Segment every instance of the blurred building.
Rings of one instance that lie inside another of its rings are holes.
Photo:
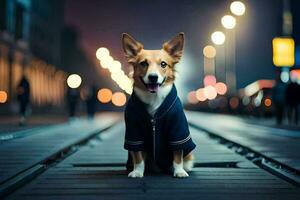
[[[0,0],[0,7],[0,91],[7,94],[7,99],[2,101],[6,106],[1,105],[8,110],[14,103],[16,95],[16,87],[23,74],[29,79],[31,90],[31,101],[34,106],[55,105],[61,105],[64,99],[66,73],[59,68],[62,66],[61,57],[61,38],[64,22],[64,1],[60,0]]]
[[[99,63],[98,62],[98,67],[96,66],[92,59],[91,60],[81,46],[80,41],[80,36],[76,28],[72,26],[68,25],[66,25],[63,29],[61,37],[62,41],[61,45],[61,56],[63,57],[62,61],[62,65],[66,71],[73,73],[80,73],[86,84],[91,84],[96,82],[99,77],[97,73],[95,73],[99,67]],[[85,78],[88,77],[88,79]]]

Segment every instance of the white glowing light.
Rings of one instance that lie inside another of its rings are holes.
[[[230,8],[231,12],[234,14],[238,16],[244,15],[245,11],[246,11],[246,7],[245,7],[244,3],[243,3],[240,1],[235,1],[231,3]]]
[[[82,80],[80,76],[77,74],[71,74],[67,79],[67,85],[71,88],[78,88],[81,84]]]
[[[224,15],[226,16],[222,17],[221,22],[224,28],[229,29],[233,29],[236,25],[236,20],[233,16],[229,15]]]
[[[108,54],[110,54],[108,49],[104,47],[99,48],[96,52],[96,55],[97,59],[101,60],[104,59],[110,55]]]
[[[103,68],[108,68],[112,67],[112,66],[114,59],[110,56],[106,56],[108,57],[103,58],[100,63]]]
[[[225,40],[225,35],[224,33],[220,31],[218,31],[214,32],[211,36],[211,39],[213,43],[217,45],[221,45],[224,44]]]

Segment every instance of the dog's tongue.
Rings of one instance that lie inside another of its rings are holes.
[[[154,93],[158,91],[159,85],[157,84],[149,84],[148,83],[147,88],[151,93]]]

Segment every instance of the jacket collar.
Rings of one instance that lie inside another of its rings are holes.
[[[177,99],[177,91],[175,86],[174,83],[170,92],[166,97],[163,102],[158,109],[153,118],[151,115],[148,112],[146,108],[146,104],[140,100],[138,96],[136,95],[134,91],[133,92],[131,96],[132,103],[134,104],[133,108],[138,112],[148,118],[152,118],[158,119],[162,117],[174,106]]]

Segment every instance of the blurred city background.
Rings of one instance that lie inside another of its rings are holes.
[[[299,153],[300,135],[299,116],[300,92],[300,0],[208,0],[52,0],[0,0],[0,198],[10,195],[15,199],[98,199],[100,194],[102,199],[138,199],[147,193],[146,199],[155,199],[199,197],[205,199],[300,199],[300,160]],[[125,130],[123,116],[123,111],[132,91],[131,69],[123,53],[121,38],[125,31],[144,44],[145,49],[160,49],[164,43],[180,32],[185,32],[185,42],[183,58],[176,66],[177,71],[175,84],[184,106],[192,137],[197,146],[194,155],[196,160],[195,169],[190,178],[182,182],[162,176],[154,176],[139,182],[127,179],[125,169],[127,153],[123,148]]]
[[[131,70],[124,58],[120,40],[122,32],[128,32],[145,44],[145,48],[152,49],[160,48],[162,43],[179,32],[185,32],[186,40],[183,59],[177,67],[178,72],[176,84],[186,109],[261,117],[275,117],[277,104],[283,111],[283,122],[288,115],[296,115],[299,96],[297,89],[286,96],[285,87],[294,82],[299,84],[300,70],[300,51],[298,46],[300,34],[299,13],[300,4],[298,0],[247,1],[242,4],[231,5],[229,1],[221,1],[213,0],[208,2],[196,1],[174,1],[170,2],[158,1],[134,1],[130,3],[123,1],[92,1],[85,3],[78,1],[1,0],[0,75],[0,116],[16,116],[22,109],[21,98],[25,99],[26,115],[53,114],[66,116],[73,103],[77,111],[69,115],[82,115],[86,110],[86,104],[92,104],[90,110],[100,111],[107,110],[122,110],[131,92],[131,81],[126,79]],[[276,64],[276,51],[284,57],[282,63]],[[280,82],[284,82],[277,95],[275,85]],[[28,83],[28,93],[23,87],[20,82],[24,76],[23,85]],[[29,94],[29,98],[20,96],[21,92]],[[282,106],[277,101],[282,101]]]

